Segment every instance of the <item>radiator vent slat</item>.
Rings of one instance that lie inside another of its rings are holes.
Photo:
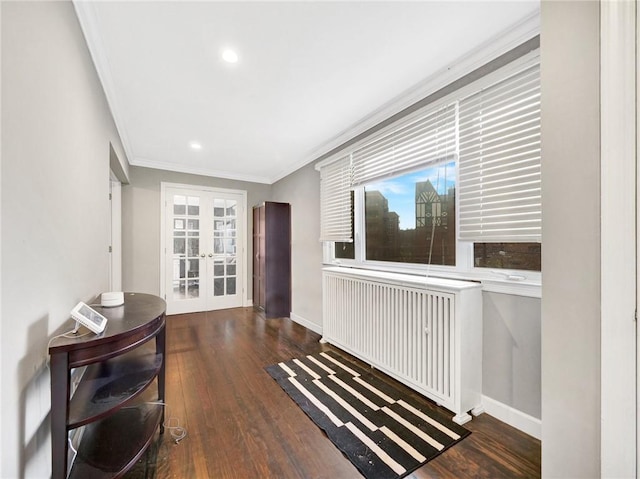
[[[481,292],[479,288],[466,286],[458,291],[444,291],[422,285],[410,286],[337,272],[341,268],[331,268],[323,272],[323,339],[344,349],[396,378],[458,414],[454,420],[462,423],[468,420],[467,410],[480,406],[481,380],[481,343],[482,339]],[[463,373],[468,384],[460,384]]]

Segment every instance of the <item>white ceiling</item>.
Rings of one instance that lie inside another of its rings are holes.
[[[483,45],[499,43],[504,37],[514,42],[513,25],[537,23],[539,1],[307,2],[189,2],[179,1],[103,2],[75,1],[76,9],[131,164],[266,183],[272,183],[369,126],[399,109],[407,100],[434,83],[428,81]],[[241,58],[237,64],[224,63],[219,56],[225,47],[233,47]],[[188,144],[195,141],[203,145],[201,150],[192,150]]]

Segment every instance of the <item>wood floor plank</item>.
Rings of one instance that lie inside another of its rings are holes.
[[[179,478],[207,479],[258,478],[344,479],[361,477],[355,468],[264,370],[266,366],[293,358],[328,350],[335,350],[348,360],[365,367],[363,363],[341,351],[319,343],[320,336],[288,319],[264,319],[248,307],[167,317],[167,411],[187,429],[187,437],[175,445],[168,431],[158,440],[157,457],[150,457],[150,467],[137,467],[125,477],[132,479],[148,476],[158,479]],[[540,442],[484,413],[465,425],[473,434],[410,475],[414,479],[433,478],[540,478]],[[432,407],[451,417],[450,413],[430,403]],[[405,387],[409,394],[420,396]]]

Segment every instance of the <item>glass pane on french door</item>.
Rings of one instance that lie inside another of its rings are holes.
[[[237,201],[234,199],[214,198],[213,218],[214,228],[213,235],[214,247],[213,292],[214,296],[236,295],[237,234]]]
[[[172,289],[169,293],[173,301],[200,298],[200,243],[201,239],[200,232],[200,196],[195,196],[174,194],[172,198],[173,206],[173,228]]]

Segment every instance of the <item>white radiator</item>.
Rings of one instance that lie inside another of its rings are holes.
[[[481,287],[477,283],[429,278],[398,274],[383,273],[339,267],[331,267],[323,269],[323,340],[341,348],[400,381],[455,413],[454,421],[461,425],[471,419],[470,410],[477,414],[481,413],[482,367],[482,302]]]

